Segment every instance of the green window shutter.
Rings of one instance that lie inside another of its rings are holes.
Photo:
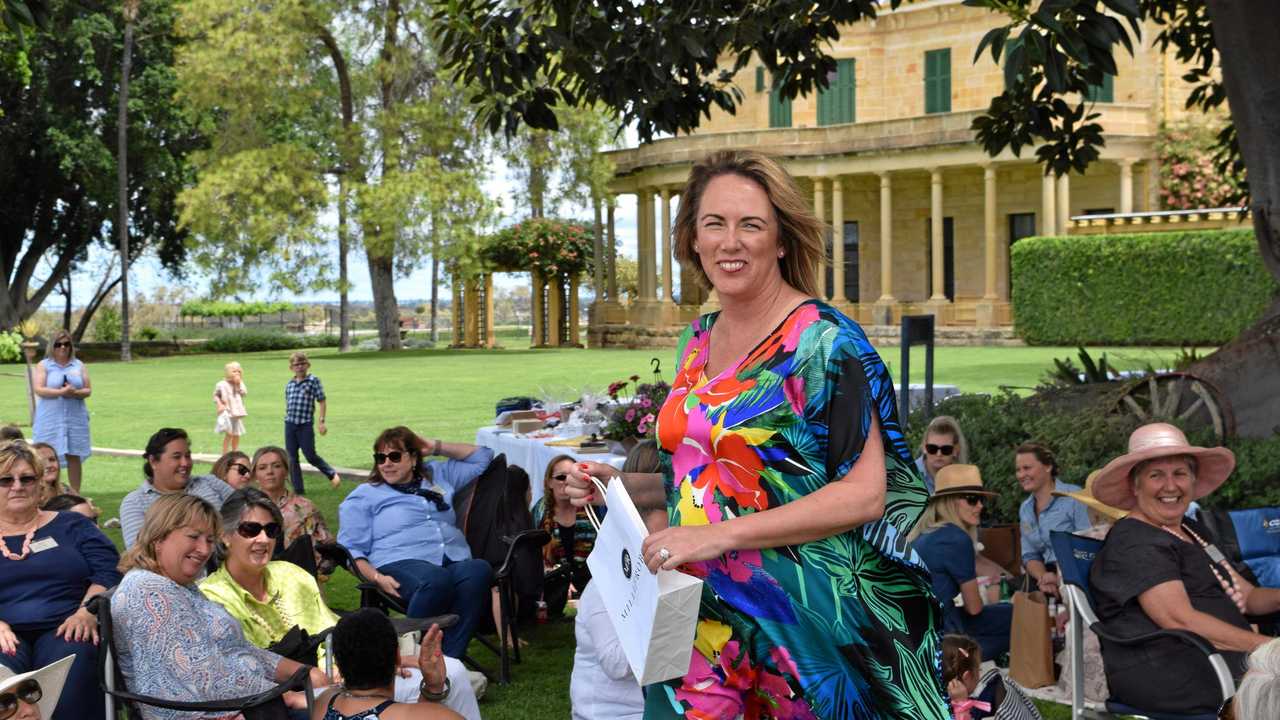
[[[759,65],[756,69],[756,92],[763,92],[765,89],[765,68]]]
[[[792,104],[791,99],[781,95],[776,88],[770,92],[769,115],[769,124],[770,128],[782,128],[791,127],[792,121],[792,117],[791,108]]]
[[[1085,96],[1085,100],[1091,102],[1110,103],[1114,103],[1114,76],[1108,74],[1104,74],[1102,85],[1090,85],[1086,91]]]
[[[950,112],[951,108],[950,98],[951,92],[951,71],[950,48],[925,52],[925,113],[941,113]]]
[[[851,123],[855,121],[855,59],[839,59],[835,73],[829,79],[829,86],[818,95],[818,125],[829,125]]]

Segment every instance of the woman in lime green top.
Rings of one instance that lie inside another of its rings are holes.
[[[248,486],[232,494],[222,506],[224,555],[223,566],[200,583],[200,590],[208,599],[223,606],[229,614],[240,622],[247,640],[254,645],[265,648],[282,639],[295,625],[313,636],[333,627],[339,618],[325,603],[315,579],[305,570],[289,562],[271,560],[275,544],[281,536],[283,524],[280,511],[266,493]],[[476,698],[464,666],[457,659],[444,657],[445,669],[449,678],[449,694],[442,703],[470,720],[480,720]],[[417,702],[421,677],[415,656],[405,658],[405,670],[397,680],[397,702]]]

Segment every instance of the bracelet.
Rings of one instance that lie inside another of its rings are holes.
[[[428,690],[426,678],[420,682],[420,693],[422,698],[431,702],[441,702],[449,696],[451,688],[450,679],[446,676],[442,690],[438,693],[434,693]]]

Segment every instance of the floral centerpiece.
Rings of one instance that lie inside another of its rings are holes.
[[[654,437],[657,415],[671,389],[669,384],[660,380],[650,383],[640,383],[640,376],[634,375],[628,379],[617,381],[609,385],[607,393],[617,404],[610,415],[609,421],[604,430],[604,437],[621,442],[628,449],[641,440]]]

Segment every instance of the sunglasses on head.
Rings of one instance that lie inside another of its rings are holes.
[[[38,478],[34,475],[24,475],[20,476],[6,476],[0,477],[0,487],[6,488],[10,487],[16,482],[23,486],[27,486],[35,483]]]
[[[230,469],[234,470],[242,475],[246,475],[250,474],[251,470],[249,466],[239,463],[235,463],[230,466]]]
[[[954,450],[954,445],[948,444],[941,445],[931,444],[926,444],[925,447],[927,454],[933,455],[940,454],[944,456],[951,456]]]
[[[239,535],[246,539],[254,539],[261,533],[265,531],[268,537],[272,539],[279,539],[282,533],[281,525],[273,521],[265,524],[249,521],[238,523],[236,530]]]
[[[18,684],[12,692],[0,693],[0,720],[6,720],[16,715],[19,701],[32,705],[39,703],[43,696],[41,687],[35,679],[27,679]]]
[[[380,465],[389,460],[393,463],[398,463],[402,460],[406,453],[399,451],[393,451],[386,453],[377,452],[373,453],[373,458],[375,462],[375,465]]]
[[[72,343],[67,341],[59,341],[54,343],[53,348],[68,348],[72,347]]]
[[[983,495],[979,494],[967,494],[960,497],[962,500],[971,506],[976,506],[980,504],[985,504],[985,499]]]

